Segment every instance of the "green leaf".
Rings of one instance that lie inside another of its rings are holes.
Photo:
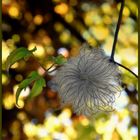
[[[63,55],[59,54],[61,55],[59,55],[56,57],[52,56],[48,57],[48,61],[52,61],[56,64],[61,65],[65,63],[66,63],[67,60],[66,59]]]
[[[37,71],[32,71],[28,76],[27,78],[34,78],[34,79],[38,77],[40,77],[40,76]]]
[[[30,99],[36,96],[38,96],[42,91],[44,86],[45,88],[46,85],[45,81],[41,76],[41,78],[35,81],[32,89],[29,96],[27,97]]]
[[[66,62],[66,58],[62,55],[60,55],[56,57],[55,62],[57,64],[61,65],[65,63]]]
[[[16,103],[18,107],[18,99],[22,90],[25,89],[26,89],[26,87],[34,81],[40,78],[41,77],[36,71],[32,71],[34,72],[30,73],[28,77],[26,77],[28,78],[24,80],[20,83],[16,93]]]
[[[31,50],[26,49],[28,48],[20,47],[22,48],[18,48],[11,52],[8,57],[6,63],[6,70],[8,71],[11,66],[16,62],[22,59],[26,59],[30,57],[32,55],[32,51],[33,53],[36,49],[36,47]]]

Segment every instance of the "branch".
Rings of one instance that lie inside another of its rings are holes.
[[[116,47],[118,36],[119,31],[122,19],[122,17],[124,6],[124,0],[121,1],[121,6],[118,19],[117,25],[115,33],[114,40],[113,44],[112,49],[110,60],[116,64],[122,67],[127,70],[131,73],[137,78],[139,77],[132,71],[128,68],[124,66],[123,65],[118,63],[119,62],[115,62],[114,57]]]
[[[128,68],[117,62],[113,61],[114,63],[122,67],[127,70],[131,73],[137,78],[139,77],[132,71]]]
[[[119,14],[119,16],[116,29],[114,39],[112,50],[111,54],[111,58],[110,59],[114,61],[114,57],[116,45],[118,37],[118,35],[121,23],[123,10],[124,6],[124,0],[121,1],[121,6]]]

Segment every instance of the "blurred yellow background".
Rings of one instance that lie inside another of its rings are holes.
[[[43,90],[42,94],[32,100],[27,102],[26,99],[30,92],[31,87],[26,88],[26,90],[22,91],[19,101],[20,108],[15,107],[15,93],[19,84],[32,70],[36,70],[41,74],[43,74],[43,70],[32,57],[26,63],[23,59],[13,65],[10,70],[10,75],[9,78],[5,70],[5,61],[10,52],[19,47],[26,47],[30,49],[37,47],[37,50],[34,54],[40,63],[42,63],[47,70],[53,62],[47,60],[47,56],[54,56],[61,54],[68,58],[78,54],[81,44],[84,40],[94,47],[102,47],[108,56],[110,56],[114,37],[114,33],[117,22],[120,6],[120,4],[112,1],[100,0],[87,0],[83,1],[75,0],[44,0],[40,1],[34,0],[20,0],[2,0],[2,14],[3,18],[2,29],[3,34],[2,47],[2,62],[3,106],[3,140],[138,140],[138,95],[137,91],[138,85],[137,79],[130,73],[124,69],[120,67],[122,74],[123,90],[120,96],[116,100],[115,111],[110,113],[103,113],[99,115],[96,115],[89,119],[83,116],[78,116],[74,114],[71,108],[67,107],[60,109],[60,102],[57,93],[50,88],[50,81],[54,74],[53,72],[45,77],[48,86]],[[122,22],[119,34],[115,55],[115,60],[120,63],[129,68],[138,75],[138,27],[137,23],[138,13],[137,0],[126,0],[123,15]]]

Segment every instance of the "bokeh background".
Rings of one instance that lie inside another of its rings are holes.
[[[30,91],[30,87],[23,91],[19,100],[20,109],[15,106],[15,93],[19,83],[32,71],[37,70],[40,74],[44,74],[42,68],[38,65],[37,61],[31,58],[26,62],[22,60],[14,64],[10,69],[10,76],[7,75],[5,69],[5,61],[10,52],[19,47],[26,47],[31,50],[35,45],[38,50],[34,53],[37,59],[47,70],[53,62],[47,60],[48,56],[58,56],[56,55],[61,54],[68,58],[78,54],[81,44],[86,41],[93,47],[102,47],[108,56],[110,55],[114,36],[114,33],[118,17],[120,7],[119,0],[61,0],[2,0],[2,17],[3,21],[2,26],[3,39],[2,42],[2,64],[3,103],[2,101],[3,140],[137,140],[138,128],[138,106],[137,79],[130,73],[124,69],[120,68],[122,72],[122,86],[124,89],[119,97],[116,101],[116,111],[107,114],[105,113],[94,116],[90,119],[83,116],[78,116],[74,114],[71,108],[67,107],[60,109],[60,100],[56,91],[52,90],[50,81],[55,73],[55,72],[45,76],[47,86],[40,95],[28,102],[25,100]],[[120,63],[130,68],[134,72],[138,75],[138,27],[137,23],[138,13],[137,0],[126,0],[124,9],[122,22],[115,54],[115,60]]]

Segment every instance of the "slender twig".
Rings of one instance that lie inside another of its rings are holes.
[[[47,73],[48,72],[46,68],[38,61],[34,55],[33,56],[33,57],[43,70]]]
[[[117,62],[113,61],[114,63],[122,67],[130,72],[137,78],[139,77],[132,71],[128,68],[121,64]]]
[[[115,62],[114,57],[116,47],[118,36],[119,31],[122,19],[122,17],[124,6],[124,0],[121,0],[121,6],[118,19],[117,26],[115,32],[114,40],[113,44],[112,49],[110,60],[116,64],[122,67],[130,72],[137,78],[139,77],[132,71],[128,68],[121,64],[117,62]]]
[[[55,63],[53,63],[47,70],[48,73],[50,69],[54,66],[55,66]]]
[[[118,35],[121,23],[123,10],[124,6],[124,0],[121,1],[121,6],[118,19],[117,25],[115,33],[113,45],[110,59],[113,60],[114,60],[114,57],[116,45],[118,37]]]
[[[37,60],[33,54],[34,57],[33,57],[40,66],[46,73],[46,74],[52,72],[54,70],[50,71],[49,70],[56,64],[54,63],[47,69]]]

